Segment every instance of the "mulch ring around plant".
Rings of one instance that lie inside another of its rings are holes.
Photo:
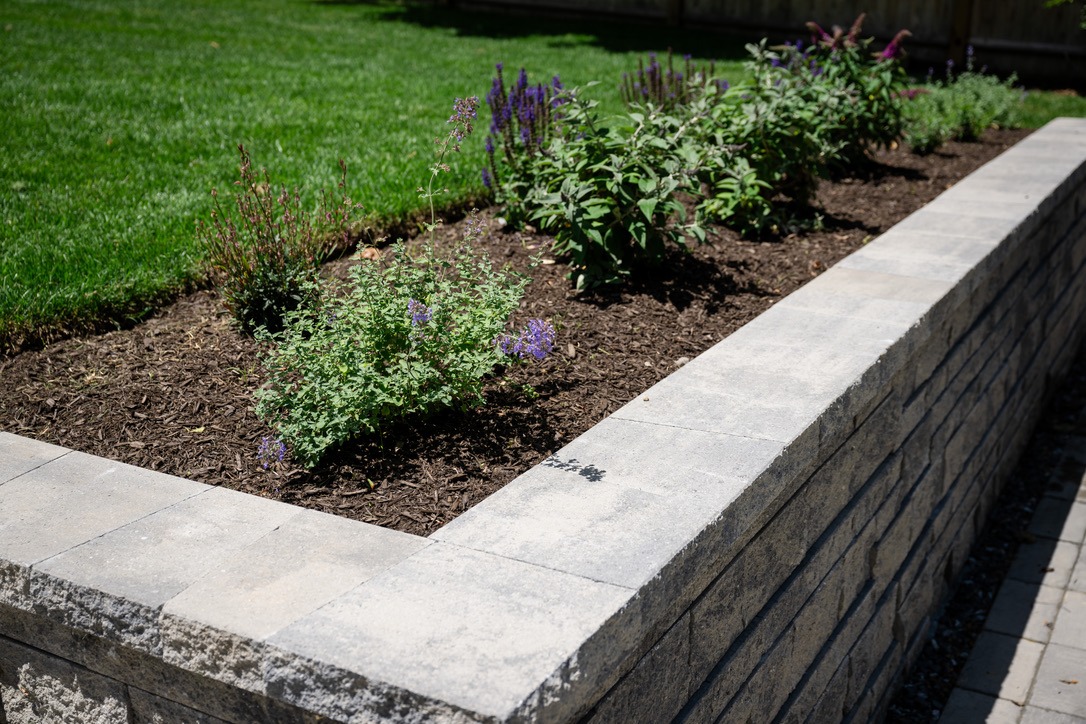
[[[688,361],[1026,135],[1026,131],[990,131],[980,143],[951,143],[931,156],[919,157],[900,149],[879,153],[877,163],[840,182],[820,184],[816,204],[820,228],[762,241],[744,240],[726,229],[714,228],[708,244],[672,254],[654,277],[598,293],[578,294],[571,290],[563,264],[548,255],[550,240],[546,235],[505,229],[493,209],[481,212],[488,229],[479,245],[496,261],[530,273],[532,280],[515,321],[518,326],[533,316],[551,320],[558,329],[557,348],[545,361],[508,366],[488,382],[485,406],[407,421],[337,451],[313,471],[292,467],[288,461],[263,468],[256,454],[263,437],[275,434],[255,416],[253,392],[264,382],[258,343],[239,335],[214,292],[200,291],[181,298],[133,328],[67,340],[0,359],[0,429],[158,471],[231,488],[420,535],[429,534],[545,458],[617,408]],[[442,239],[453,240],[463,232],[458,223],[437,230]],[[330,264],[329,273],[342,275],[345,265],[368,262],[345,258]]]

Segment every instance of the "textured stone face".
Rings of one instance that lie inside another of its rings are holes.
[[[3,704],[2,712],[10,724],[39,724],[43,722],[76,722],[92,724],[125,724],[129,721],[124,685],[57,658],[43,655],[38,652],[0,637],[0,700]]]

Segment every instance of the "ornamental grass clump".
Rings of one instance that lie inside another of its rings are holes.
[[[382,259],[359,259],[345,283],[315,286],[306,305],[287,315],[285,329],[278,337],[263,336],[269,344],[264,363],[269,380],[257,393],[257,414],[275,429],[275,442],[282,442],[293,460],[307,467],[315,466],[329,451],[361,435],[378,433],[390,422],[449,408],[468,408],[482,403],[485,380],[499,364],[529,357],[540,360],[553,346],[553,327],[536,319],[510,343],[509,320],[521,301],[528,278],[493,267],[487,255],[474,247],[484,228],[473,211],[462,240],[454,249],[440,249],[434,238],[435,219],[418,250],[397,242]],[[476,99],[457,100],[449,134],[438,142],[437,159],[423,197],[433,201],[435,177],[447,170],[442,158],[472,131]],[[276,459],[280,450],[270,441],[261,453],[261,460]]]
[[[359,208],[346,194],[346,166],[341,160],[340,201],[332,204],[329,194],[322,190],[320,207],[313,213],[303,208],[299,191],[273,187],[267,170],[254,171],[248,150],[239,144],[240,163],[235,200],[236,214],[224,208],[216,190],[212,190],[213,206],[210,223],[198,222],[197,231],[206,253],[211,274],[227,307],[244,333],[253,334],[262,329],[273,334],[283,331],[285,315],[308,302],[316,286],[320,265],[336,247],[348,245],[351,212]]]

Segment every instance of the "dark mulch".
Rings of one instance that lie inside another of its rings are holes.
[[[255,455],[260,439],[270,431],[254,416],[252,391],[263,382],[257,344],[237,334],[214,293],[204,290],[185,296],[134,328],[67,340],[0,360],[0,429],[210,484],[225,486],[425,536],[490,494],[660,379],[921,205],[1025,135],[1016,131],[992,131],[978,144],[951,144],[941,153],[922,158],[900,150],[880,154],[878,163],[839,183],[823,183],[817,199],[824,229],[766,241],[748,241],[720,228],[710,244],[670,257],[656,278],[613,291],[578,296],[570,290],[562,264],[538,265],[519,317],[549,317],[559,328],[558,352],[543,363],[516,366],[487,386],[485,407],[410,422],[340,451],[315,470],[262,469]],[[531,255],[547,251],[547,236],[503,230],[488,210],[489,231],[482,243],[495,259],[525,269]],[[456,224],[443,228],[445,234],[459,234]]]

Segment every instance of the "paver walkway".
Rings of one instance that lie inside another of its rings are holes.
[[[1034,724],[1086,724],[1086,422],[1060,432],[1061,451],[1049,478],[1049,486],[1037,506],[1029,530],[1030,538],[1022,544],[990,611],[984,627],[939,721],[948,724],[980,722]],[[1086,405],[1076,419],[1086,421]]]

